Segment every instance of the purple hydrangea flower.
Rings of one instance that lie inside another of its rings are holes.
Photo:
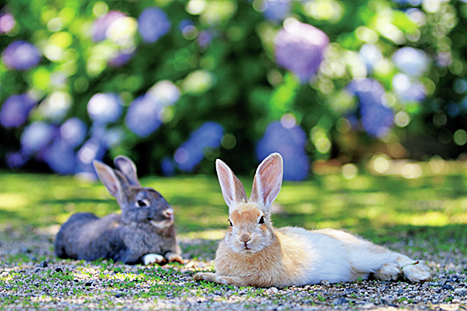
[[[106,147],[95,138],[91,138],[85,142],[78,152],[76,156],[76,160],[77,166],[75,172],[80,173],[84,172],[89,173],[96,175],[92,164],[93,160],[97,160],[102,161],[106,151],[107,151]]]
[[[13,169],[17,169],[21,167],[28,161],[29,157],[26,155],[18,151],[14,151],[16,152],[11,152],[7,153],[5,157],[6,159],[6,163],[8,167]]]
[[[0,34],[10,32],[14,27],[16,23],[16,22],[12,14],[8,13],[0,16]]]
[[[163,104],[161,105],[168,106],[173,105],[179,100],[181,93],[180,89],[172,82],[168,80],[163,80],[158,82],[147,91],[147,96],[151,96],[153,101],[158,101],[156,102]]]
[[[162,106],[158,101],[153,100],[151,96],[146,95],[139,97],[133,101],[128,110],[125,120],[127,127],[133,132],[139,136],[146,137],[153,133],[161,125],[161,121],[159,117],[160,111],[161,113]]]
[[[385,90],[381,83],[376,80],[367,78],[369,79],[357,80],[353,81],[347,86],[347,90],[355,95],[359,98],[361,121],[364,128],[367,133],[374,137],[383,137],[393,125],[394,116],[392,110],[383,105],[382,99],[385,92]]]
[[[212,40],[218,36],[218,32],[214,30],[208,29],[200,32],[197,39],[198,44],[200,47],[200,48],[204,49],[206,48],[211,44]]]
[[[62,141],[72,148],[79,146],[83,142],[85,137],[86,137],[87,127],[84,122],[79,119],[75,117],[69,119],[62,124],[60,128],[60,134]]]
[[[414,77],[418,77],[423,75],[428,69],[430,64],[430,60],[424,51],[410,47],[403,47],[395,52],[392,57],[393,60],[396,66],[400,71],[405,73]]]
[[[323,54],[325,49],[330,42],[326,34],[313,26],[296,21],[292,21],[285,26],[278,34],[275,39],[275,54],[276,62],[280,65],[291,71],[297,75],[303,83],[307,81],[316,73],[323,58]]]
[[[92,137],[98,140],[100,144],[101,144],[107,148],[113,147],[117,145],[121,142],[123,135],[123,131],[119,128],[111,128],[109,129],[104,126],[100,124],[94,124],[91,129]]]
[[[283,175],[284,180],[294,180],[296,181],[305,179],[307,177],[310,166],[309,161],[305,153],[306,135],[304,131],[299,126],[295,126],[290,128],[286,128],[279,122],[273,122],[268,127],[264,135],[258,143],[256,147],[256,152],[257,158],[260,162],[273,152],[277,152],[282,155],[284,168]]]
[[[87,109],[90,116],[94,121],[103,124],[117,121],[122,113],[122,103],[120,99],[116,94],[110,93],[98,93],[91,98],[88,103]]]
[[[36,121],[26,127],[21,136],[21,141],[22,151],[26,154],[31,154],[39,151],[48,145],[52,141],[54,133],[54,127],[51,125],[41,121]]]
[[[19,40],[13,42],[9,45],[5,49],[2,54],[2,60],[5,65],[9,68],[20,70],[27,70],[34,67],[39,63],[40,59],[40,55],[38,51],[34,45],[25,41]]]
[[[109,60],[109,65],[113,66],[114,67],[121,67],[125,65],[133,58],[134,54],[135,53],[128,53],[128,54],[119,52],[118,55]]]
[[[425,99],[427,91],[425,86],[421,83],[414,83],[416,84],[411,84],[408,90],[404,93],[403,98],[405,100],[418,101],[422,101]]]
[[[221,125],[217,124],[218,123],[208,121],[190,135],[189,139],[178,148],[175,153],[174,158],[177,163],[180,170],[189,172],[193,171],[194,167],[201,162],[204,157],[204,149],[209,147],[212,148],[217,148],[220,146],[224,131]]]
[[[0,121],[1,125],[7,128],[17,128],[25,123],[31,110],[36,103],[31,97],[26,94],[22,94],[20,95],[13,95],[8,98],[4,103],[1,110],[0,115]]]
[[[264,3],[264,9],[263,13],[266,18],[270,20],[274,20],[278,21],[282,20],[287,17],[290,13],[291,7],[291,1],[289,0],[266,0]]]
[[[376,45],[368,44],[364,44],[361,48],[359,52],[360,56],[362,60],[365,64],[368,70],[372,70],[375,64],[379,61],[383,59],[383,56],[381,51]]]
[[[126,16],[127,15],[119,11],[113,10],[112,10],[95,21],[92,27],[93,41],[98,42],[106,39],[107,37],[107,30],[110,26],[112,23],[121,18]]]
[[[44,152],[43,157],[45,163],[55,172],[62,175],[65,175],[74,173],[76,168],[76,156],[73,150],[68,143],[60,139],[56,139]]]
[[[192,20],[188,19],[186,19],[182,20],[179,24],[179,28],[180,32],[182,32],[183,34],[185,28],[188,27],[194,26],[194,22]]]
[[[161,169],[164,176],[173,176],[175,173],[175,164],[174,162],[170,157],[166,156],[162,159],[161,165]]]
[[[149,7],[144,10],[141,14],[138,19],[138,28],[142,38],[144,42],[148,43],[152,43],[156,42],[159,38],[169,32],[171,25],[168,19],[166,14],[161,10],[155,7]]]

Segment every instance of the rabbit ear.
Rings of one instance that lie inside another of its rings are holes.
[[[114,197],[119,201],[124,197],[124,191],[127,186],[128,188],[128,183],[123,175],[119,172],[114,170],[105,164],[101,162],[94,160],[93,164],[99,178],[106,188],[110,194]]]
[[[249,201],[255,203],[259,204],[267,209],[269,208],[280,192],[282,181],[283,169],[282,158],[279,153],[273,153],[266,158],[258,167],[255,176],[253,184],[252,193]]]
[[[114,162],[115,166],[121,171],[128,181],[130,185],[141,187],[141,186],[138,180],[137,175],[136,167],[132,160],[124,156],[120,156],[115,157]]]
[[[221,160],[217,159],[216,162],[216,169],[223,196],[226,203],[229,207],[229,213],[234,209],[237,204],[242,203],[246,203],[247,199],[245,191],[243,185],[230,168]]]

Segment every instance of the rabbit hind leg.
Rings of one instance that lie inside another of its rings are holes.
[[[431,278],[431,271],[424,261],[417,261],[410,258],[404,255],[398,253],[394,253],[398,255],[396,260],[404,274],[405,278],[413,282],[418,282],[427,280]]]
[[[414,260],[404,255],[373,244],[372,244],[367,248],[367,252],[363,252],[359,257],[365,257],[364,263],[366,261],[368,271],[373,273],[377,279],[384,280],[397,280],[400,276],[404,276],[407,279],[413,282],[418,282],[426,280],[432,276],[429,267],[423,262]],[[359,267],[360,269],[364,269],[365,267]]]

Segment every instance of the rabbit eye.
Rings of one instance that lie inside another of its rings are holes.
[[[259,220],[259,224],[264,224],[265,220],[264,221],[264,216],[261,216]]]
[[[228,220],[230,225],[230,226],[234,226],[233,225],[230,219]]]
[[[149,206],[150,205],[148,201],[146,200],[139,200],[136,202],[136,206],[139,207]]]

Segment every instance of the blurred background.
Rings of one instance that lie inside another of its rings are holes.
[[[135,160],[140,175],[214,174],[214,159],[221,158],[237,173],[251,175],[260,161],[272,152],[280,152],[284,158],[284,179],[302,180],[332,172],[341,172],[345,178],[353,178],[363,169],[374,174],[400,175],[408,179],[418,178],[425,172],[436,175],[463,169],[467,139],[467,66],[466,57],[467,5],[464,1],[424,0],[256,0],[252,1],[164,0],[105,1],[83,0],[14,0],[4,2],[0,9],[0,168],[19,171],[44,172],[93,178],[92,159],[108,162],[120,153]]]

